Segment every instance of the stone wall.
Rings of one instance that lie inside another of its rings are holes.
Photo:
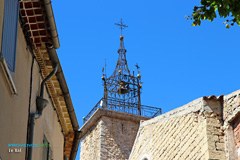
[[[239,116],[233,124],[233,131],[234,141],[236,152],[239,160],[240,158],[240,118]]]
[[[139,126],[139,123],[125,120],[121,120],[113,118],[103,116],[101,120],[102,121],[101,136],[101,144],[100,159],[109,160],[109,159],[124,160],[128,159],[135,139],[136,137]]]
[[[202,118],[204,118],[206,122],[206,126],[204,126],[204,130],[206,129],[207,136],[206,134],[207,139],[208,158],[209,159],[223,160],[226,159],[225,155],[224,136],[222,124],[220,117],[219,117],[215,115],[217,114],[206,112]]]
[[[81,152],[80,154],[81,160],[99,160],[100,156],[100,150],[101,134],[102,120],[99,120],[84,136],[81,140]]]
[[[214,97],[206,97],[204,98],[200,98],[188,104],[153,119],[148,120],[144,122],[141,122],[139,130],[129,159],[132,160],[145,160],[145,158],[149,160],[154,160],[189,159],[189,160],[200,159],[204,160],[209,159],[225,160],[224,143],[224,139],[222,127],[221,117],[222,97],[218,98]]]
[[[239,116],[240,110],[239,104],[240,106],[240,90],[238,90],[228,95],[224,96],[223,118],[224,122],[224,127],[226,151],[226,155],[227,159],[231,160],[235,160],[240,159],[240,135],[239,137],[240,131],[240,120]]]
[[[115,160],[128,160],[129,156],[136,137],[140,122],[140,120],[145,120],[150,118],[130,114],[118,112],[109,110],[102,109],[98,109],[92,116],[83,126],[80,130],[81,134],[80,139],[81,137],[81,148],[80,159],[83,160],[110,160],[108,159]]]
[[[82,141],[81,160],[90,159],[128,159],[129,152],[130,154],[129,160],[163,160],[180,159],[193,160],[197,159],[220,160],[235,160],[240,159],[240,90],[239,90],[228,95],[218,97],[212,96],[199,98],[183,106],[164,114],[152,119],[141,121],[139,129],[135,140],[135,137],[138,126],[138,122],[142,118],[138,117],[138,121],[136,121],[131,116],[124,113],[119,113],[112,111],[101,110],[101,112],[96,111],[95,117],[91,118],[87,125],[81,130],[85,132]],[[100,118],[96,124],[94,119]],[[89,129],[91,125],[94,125]],[[132,145],[134,140],[133,148]]]

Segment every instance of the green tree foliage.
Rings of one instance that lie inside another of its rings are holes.
[[[193,20],[192,26],[194,26],[201,25],[201,21],[206,20],[213,21],[217,16],[216,12],[217,13],[218,13],[220,17],[226,18],[229,17],[229,19],[222,23],[226,24],[226,28],[230,28],[230,24],[231,25],[233,26],[236,22],[240,27],[240,0],[201,0],[201,3],[200,1],[201,6],[196,6],[194,7],[192,17],[188,16],[185,18],[189,19],[189,18]]]

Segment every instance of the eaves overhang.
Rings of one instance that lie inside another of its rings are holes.
[[[40,47],[43,43],[46,43],[54,46],[55,49],[58,49],[60,46],[56,25],[52,8],[51,1],[49,0],[20,0],[20,15],[24,21],[27,27],[28,31],[28,33],[34,46]]]
[[[65,138],[64,151],[64,155],[66,155],[71,159],[75,159],[76,154],[76,150],[79,144],[78,131],[79,127],[78,123],[70,95],[66,82],[56,51],[60,47],[59,40],[56,25],[52,8],[51,1],[49,0],[19,0],[20,4],[20,12],[21,24],[28,44],[32,49],[41,70],[42,78],[45,78],[53,69],[53,64],[58,62],[59,66],[57,73],[51,79],[47,81],[46,86],[51,98],[59,119],[63,132]]]

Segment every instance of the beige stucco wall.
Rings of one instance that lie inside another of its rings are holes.
[[[223,160],[225,159],[224,146],[224,142],[223,133],[221,129],[221,122],[218,115],[211,109],[215,107],[220,108],[222,103],[211,103],[207,102],[200,98],[182,107],[176,109],[153,119],[141,122],[139,130],[129,159],[132,160],[144,160],[145,157],[149,160],[169,160],[173,159],[180,160],[200,160],[214,159]]]
[[[27,131],[28,111],[29,102],[30,84],[30,72],[31,68],[32,58],[31,54],[27,48],[26,42],[21,28],[19,23],[18,39],[17,42],[16,67],[16,71],[13,73],[12,78],[17,90],[17,95],[12,95],[6,80],[6,76],[3,74],[3,70],[0,68],[0,134],[0,157],[4,160],[8,160],[25,159],[25,149],[23,146],[20,153],[9,153],[8,150],[9,149],[8,144],[26,144]],[[35,121],[34,139],[34,143],[43,143],[43,136],[45,135],[49,142],[50,142],[53,153],[54,159],[63,159],[64,137],[61,131],[61,127],[57,117],[56,111],[54,111],[51,101],[48,94],[45,89],[44,97],[50,102],[43,112],[43,116]],[[33,68],[32,98],[31,101],[31,112],[36,112],[36,98],[39,94],[40,84],[42,80],[39,72],[39,68],[35,60]],[[33,160],[42,160],[42,147],[38,147],[33,149]],[[0,7],[1,8],[3,0],[0,0]],[[0,19],[0,25],[2,28],[1,19]],[[0,13],[3,11],[0,9]]]

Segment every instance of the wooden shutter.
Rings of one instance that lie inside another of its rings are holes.
[[[17,41],[18,27],[19,7],[19,1],[17,0],[5,0],[4,15],[3,31],[2,44],[2,54],[5,59],[10,70],[10,71],[14,72],[15,70],[16,52]]]

